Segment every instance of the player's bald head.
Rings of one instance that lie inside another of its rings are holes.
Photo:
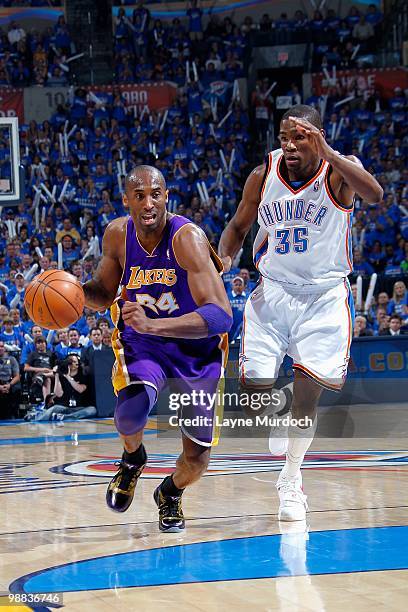
[[[125,182],[125,192],[138,188],[146,187],[148,183],[149,185],[158,184],[166,191],[166,183],[163,174],[155,167],[148,165],[140,165],[131,169],[129,173],[126,175]]]

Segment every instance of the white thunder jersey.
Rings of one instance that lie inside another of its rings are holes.
[[[318,293],[342,283],[352,269],[350,232],[353,207],[342,205],[336,198],[330,186],[328,179],[332,171],[330,164],[322,160],[316,174],[297,189],[287,182],[282,173],[283,151],[280,149],[269,153],[267,168],[261,192],[261,200],[258,210],[258,221],[260,228],[254,243],[254,259],[255,265],[263,277],[279,283],[291,291],[302,293]]]

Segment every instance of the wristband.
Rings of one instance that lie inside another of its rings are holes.
[[[206,304],[194,310],[206,321],[208,328],[208,337],[226,333],[231,329],[233,321],[232,317],[216,304],[210,303],[211,304]]]

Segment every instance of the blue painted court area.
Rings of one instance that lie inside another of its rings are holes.
[[[408,526],[395,526],[310,532],[299,547],[299,540],[286,535],[273,535],[205,542],[123,553],[81,561],[43,570],[20,578],[10,585],[10,592],[63,592],[206,582],[270,578],[304,575],[333,574],[408,569]]]

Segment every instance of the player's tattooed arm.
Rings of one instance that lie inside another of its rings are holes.
[[[102,252],[102,257],[92,280],[88,281],[82,286],[85,294],[85,305],[94,310],[100,310],[108,308],[113,302],[116,297],[122,274],[122,266],[121,261],[123,261],[126,235],[126,218],[119,218],[111,222],[106,229],[103,237]]]
[[[356,193],[365,200],[371,203],[376,203],[381,201],[383,197],[383,190],[381,186],[373,176],[365,170],[361,162],[354,156],[343,156],[329,145],[325,139],[324,132],[313,125],[306,119],[294,117],[290,117],[290,120],[295,127],[297,131],[306,136],[310,141],[320,158],[329,162],[333,169],[332,175],[330,177],[330,185],[335,195],[340,202],[351,203]]]
[[[231,268],[232,261],[242,246],[246,236],[257,218],[259,204],[261,200],[261,190],[267,165],[263,164],[254,169],[247,179],[244,188],[241,201],[235,214],[222,233],[218,248],[219,254],[224,264],[225,272]]]
[[[173,244],[174,253],[179,264],[187,273],[188,285],[194,300],[199,307],[209,304],[213,304],[223,310],[227,318],[232,316],[231,307],[222,280],[211,258],[208,240],[202,230],[192,224],[187,224],[175,236]],[[207,321],[196,311],[183,315],[169,318],[153,319],[147,317],[142,306],[138,303],[126,301],[122,308],[122,316],[125,324],[132,326],[137,332],[160,336],[190,339],[196,339],[208,337],[209,333]]]

